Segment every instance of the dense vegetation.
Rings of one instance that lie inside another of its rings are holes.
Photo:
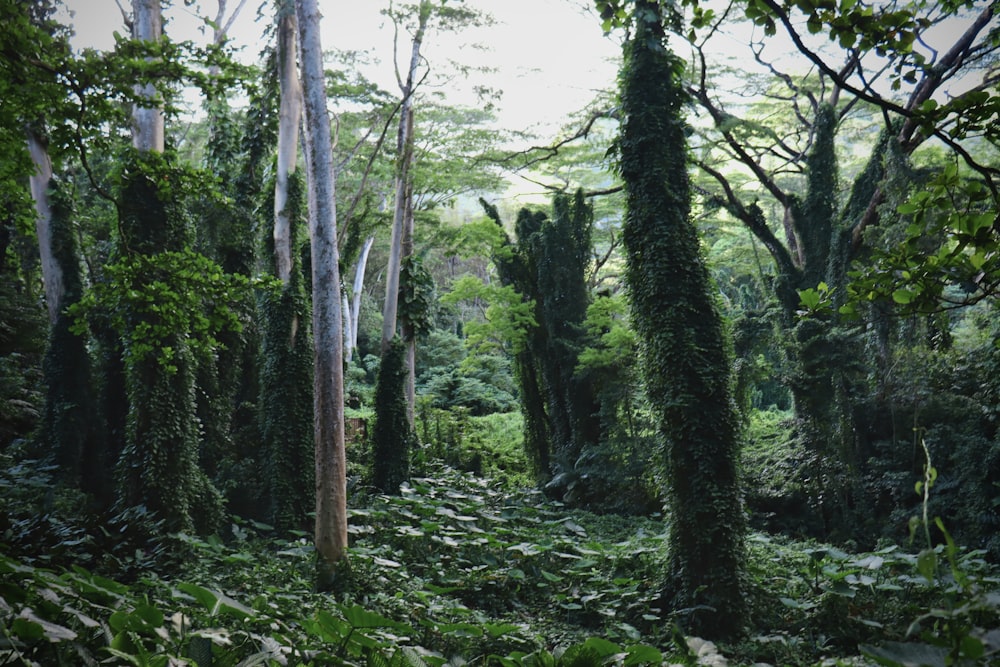
[[[621,77],[547,146],[511,151],[484,108],[451,107],[427,89],[462,77],[428,63],[422,47],[489,19],[466,3],[423,0],[386,9],[410,62],[396,95],[363,78],[358,54],[328,52],[322,77],[314,2],[277,0],[268,45],[254,66],[232,60],[222,0],[207,48],[159,35],[157,0],[134,0],[132,34],[107,52],[73,50],[54,1],[0,0],[0,244],[0,665],[268,665],[992,665],[1000,661],[1000,249],[997,63],[1000,30],[994,4],[913,1],[875,11],[863,3],[739,0],[723,13],[693,1],[597,0],[600,22],[624,43]],[[718,35],[744,21],[757,25],[752,70],[729,72],[710,55]],[[777,32],[789,34],[813,69],[802,74],[766,50]],[[546,195],[527,206],[508,197],[509,172],[542,184]],[[203,100],[195,116],[179,108],[185,86]],[[308,80],[306,114],[297,108],[299,79]]]

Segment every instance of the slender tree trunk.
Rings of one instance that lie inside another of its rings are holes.
[[[280,95],[279,122],[273,232],[275,269],[277,276],[285,286],[289,283],[292,267],[292,248],[290,212],[286,210],[289,196],[289,177],[296,171],[298,136],[301,114],[302,99],[296,64],[297,52],[297,22],[294,7],[286,0],[279,4],[278,51],[278,75]]]
[[[415,378],[416,344],[414,328],[411,322],[404,320],[402,328],[402,337],[405,344],[405,359],[406,375],[404,387],[408,421],[412,430],[415,423]],[[407,167],[403,211],[404,209],[404,221],[401,238],[401,261],[405,261],[413,256],[414,250],[414,225],[413,182],[409,175],[409,167]],[[412,107],[407,110],[406,122],[408,143],[404,152],[404,157],[407,163],[412,163],[413,153],[413,112]]]
[[[348,332],[347,348],[345,358],[348,362],[352,360],[357,344],[361,299],[363,290],[366,268],[369,255],[374,242],[374,237],[368,237],[364,243],[356,267],[352,290],[352,299],[350,309],[350,326]]]
[[[52,177],[52,167],[44,140],[33,130],[29,128],[26,133],[29,152],[37,170],[29,178],[31,190],[37,214],[36,221],[36,231],[38,239],[42,273],[50,325],[54,325],[61,311],[63,295],[63,278],[61,269],[53,251],[52,224],[52,211],[49,200],[48,191]]]
[[[132,112],[133,126],[133,146],[140,151],[151,151],[162,152],[164,148],[165,121],[159,93],[153,84],[136,85],[136,91],[140,96],[149,101],[148,105],[135,105]],[[160,0],[133,0],[133,39],[155,43],[161,39],[163,31],[162,10]]]
[[[336,234],[335,179],[329,116],[327,111],[323,55],[320,33],[320,14],[316,0],[296,0],[301,48],[301,63],[306,121],[312,275],[314,351],[314,418],[316,461],[316,497],[315,542],[318,555],[317,588],[328,589],[334,585],[338,569],[347,556],[346,460],[344,440],[343,347],[340,283]]]
[[[387,269],[385,304],[383,310],[383,323],[381,351],[385,353],[397,331],[397,318],[400,275],[403,257],[402,247],[407,210],[407,199],[413,155],[412,132],[413,124],[412,107],[417,69],[420,61],[420,52],[430,14],[431,6],[427,0],[422,0],[419,7],[418,27],[411,46],[411,56],[405,81],[399,80],[402,96],[399,127],[397,137],[397,163],[395,183],[395,200],[389,265]]]

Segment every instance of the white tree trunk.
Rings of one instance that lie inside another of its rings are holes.
[[[132,113],[133,131],[133,146],[140,151],[151,151],[162,152],[164,148],[164,131],[165,123],[161,98],[154,84],[136,85],[136,94],[149,101],[147,106],[134,105]],[[137,40],[155,42],[162,38],[162,8],[159,0],[133,0],[133,38]]]
[[[302,94],[296,65],[297,51],[297,22],[295,13],[279,6],[279,10],[284,12],[279,21],[278,48],[280,101],[273,234],[275,268],[277,276],[284,285],[290,281],[292,266],[292,240],[290,236],[291,224],[289,214],[286,210],[289,194],[289,178],[296,171],[298,134],[302,110]]]
[[[312,255],[314,362],[314,412],[316,475],[315,545],[319,556],[318,583],[321,588],[330,586],[335,575],[337,564],[347,557],[346,461],[344,441],[343,348],[339,269],[336,236],[335,181],[329,116],[327,109],[322,45],[320,35],[320,15],[316,0],[296,0],[299,27],[302,79],[307,134],[306,151],[309,187],[309,215]]]
[[[404,329],[404,337],[406,349],[406,360],[407,374],[405,382],[405,396],[407,404],[407,414],[411,429],[415,423],[415,377],[416,345],[415,336],[412,326],[407,324]],[[413,184],[411,178],[407,178],[403,206],[404,214],[401,241],[401,253],[403,261],[414,254],[414,217]],[[411,107],[407,112],[407,134],[409,143],[405,152],[408,161],[412,162],[413,122],[413,111]]]
[[[36,230],[39,247],[43,281],[50,324],[55,324],[62,306],[62,300],[64,292],[62,270],[54,256],[52,244],[52,213],[49,201],[48,190],[52,177],[52,165],[44,142],[30,127],[26,132],[29,151],[36,170],[29,178],[31,192],[35,203],[36,213]]]
[[[406,210],[406,198],[412,160],[412,104],[416,75],[420,59],[420,52],[431,10],[431,4],[426,0],[420,0],[418,25],[411,47],[411,56],[405,82],[397,75],[402,95],[400,111],[400,122],[397,137],[397,163],[395,183],[395,201],[389,263],[386,276],[386,294],[383,311],[383,322],[381,350],[384,354],[397,330],[398,295],[401,264],[403,255],[402,248]]]
[[[350,326],[344,326],[347,330],[347,347],[345,355],[346,361],[351,361],[357,344],[361,301],[368,258],[374,242],[374,237],[368,237],[363,246],[355,270],[355,276],[353,281],[351,306],[349,311],[350,321]]]

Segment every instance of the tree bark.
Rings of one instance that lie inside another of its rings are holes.
[[[296,66],[298,26],[294,9],[286,2],[279,5],[278,54],[278,73],[280,96],[279,122],[273,232],[275,269],[276,275],[285,286],[289,283],[292,269],[292,240],[290,236],[291,224],[286,207],[289,195],[289,177],[294,173],[296,168],[299,125],[302,113],[302,94]]]
[[[318,554],[317,588],[328,589],[334,585],[337,572],[347,556],[346,460],[344,441],[343,348],[340,284],[336,235],[335,180],[329,116],[327,110],[319,11],[316,0],[296,0],[301,48],[301,63],[307,138],[306,147],[309,188],[309,222],[311,238],[314,350],[314,417],[316,488],[315,544]]]
[[[357,346],[357,342],[361,301],[368,258],[374,242],[374,237],[368,237],[364,243],[356,267],[352,290],[352,298],[350,308],[350,325],[347,332],[347,348],[345,354],[345,360],[349,362],[353,359],[353,354]]]
[[[165,119],[159,94],[154,84],[136,85],[136,93],[148,101],[148,105],[134,105],[132,115],[134,128],[133,135],[133,146],[140,151],[151,151],[162,152],[164,148]],[[141,41],[158,42],[162,36],[162,10],[160,0],[133,0],[133,38]]]
[[[52,212],[49,200],[48,191],[52,177],[52,166],[44,141],[32,128],[26,130],[29,152],[37,170],[29,178],[31,191],[35,204],[37,214],[36,221],[36,231],[38,239],[42,273],[50,325],[55,325],[62,305],[63,291],[63,279],[61,269],[53,251],[52,224]]]

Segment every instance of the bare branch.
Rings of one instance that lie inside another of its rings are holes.
[[[524,169],[552,158],[559,154],[560,149],[575,141],[588,137],[594,125],[598,120],[606,118],[618,119],[618,109],[593,111],[583,125],[572,135],[546,146],[535,146],[519,151],[513,152],[498,160],[500,165],[508,165],[520,157],[540,153],[538,157],[533,157],[518,165],[514,170]]]

